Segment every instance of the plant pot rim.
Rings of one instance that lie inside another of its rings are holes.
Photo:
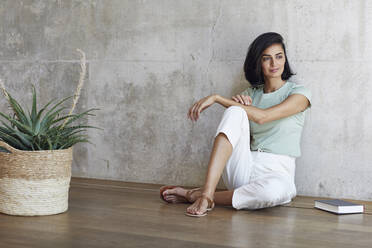
[[[52,153],[65,152],[73,149],[73,146],[72,146],[68,148],[63,149],[45,150],[20,150],[15,148],[11,146],[5,142],[0,140],[0,146],[2,146],[4,147],[12,153],[7,153],[5,154],[20,153]]]

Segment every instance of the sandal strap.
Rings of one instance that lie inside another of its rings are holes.
[[[215,205],[214,201],[209,197],[209,196],[202,194],[201,198],[205,198],[207,200],[208,204],[207,208],[213,209]]]
[[[196,191],[200,190],[200,188],[194,188],[196,189],[191,189],[186,192],[186,197],[185,198],[191,203],[190,199],[192,194]]]

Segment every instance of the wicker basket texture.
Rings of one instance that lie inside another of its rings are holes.
[[[68,196],[71,177],[72,151],[72,147],[62,150],[24,151],[16,149],[4,142],[0,141],[0,146],[4,147],[12,153],[0,152],[0,212],[11,215],[31,216],[59,214],[68,210]]]

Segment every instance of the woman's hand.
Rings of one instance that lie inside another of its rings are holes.
[[[215,103],[217,95],[211,95],[201,99],[197,102],[189,109],[188,114],[188,118],[189,118],[193,121],[197,121],[201,112],[210,106],[214,103]]]
[[[233,100],[236,102],[237,102],[243,105],[250,105],[252,104],[252,100],[250,96],[244,95],[235,95],[237,96],[233,96],[232,99]]]

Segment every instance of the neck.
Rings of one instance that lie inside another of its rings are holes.
[[[280,78],[282,77],[277,77],[279,78],[265,78],[264,87],[264,92],[267,93],[273,92],[282,87],[285,83],[285,81]]]

